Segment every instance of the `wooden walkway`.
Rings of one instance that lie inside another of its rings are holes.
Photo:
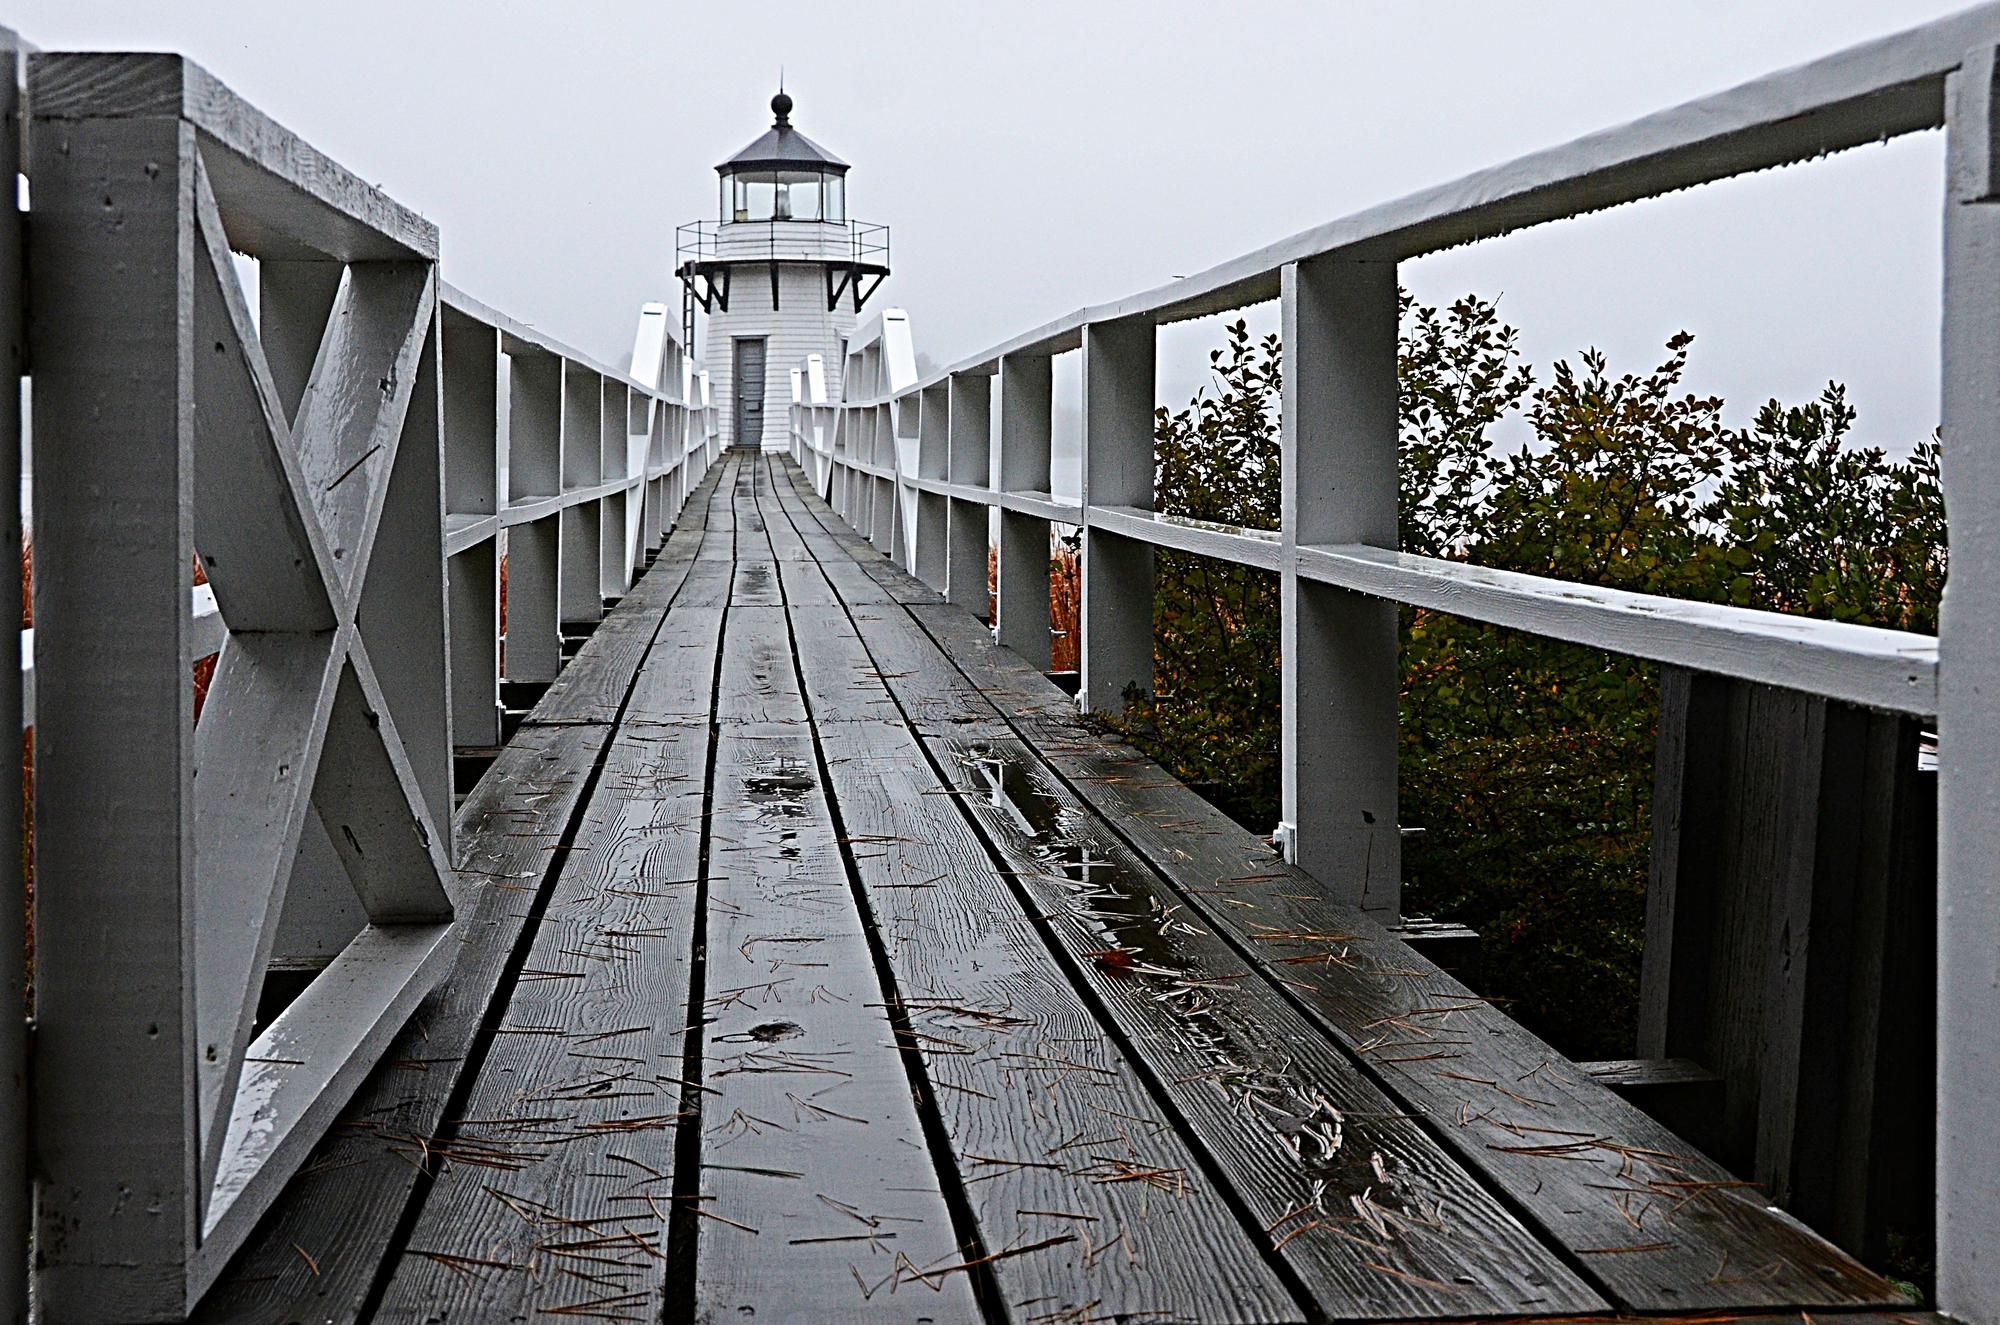
[[[1124,744],[1077,725],[1073,702],[840,524],[782,458],[732,455],[713,470],[655,564],[591,638],[460,811],[459,839],[470,913],[459,962],[209,1298],[199,1319],[230,1322],[805,1321],[1231,1322],[1898,1311],[1897,1293],[1359,915],[1321,900],[1312,882]]]

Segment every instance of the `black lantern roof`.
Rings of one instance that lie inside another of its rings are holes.
[[[775,115],[774,126],[748,146],[717,167],[719,173],[727,175],[753,169],[818,170],[843,175],[850,167],[791,127],[789,116],[794,102],[782,91],[772,99],[771,107]]]

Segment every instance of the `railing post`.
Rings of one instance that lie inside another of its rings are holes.
[[[1036,669],[1046,671],[1051,663],[1050,608],[1050,522],[1003,509],[999,518],[997,585],[994,628],[997,642],[1010,648]],[[1048,356],[1007,355],[1002,358],[999,373],[1001,392],[998,489],[1002,492],[1050,492],[1051,483],[1052,361]]]
[[[113,1301],[125,1298],[122,1319],[175,1319],[189,1305],[184,1266],[198,1245],[200,1160],[188,926],[195,888],[190,780],[194,751],[185,597],[194,545],[187,509],[193,457],[182,376],[189,336],[194,184],[194,138],[175,117],[80,120],[72,131],[35,135],[33,300],[44,312],[35,334],[38,451],[66,462],[41,465],[34,493],[38,639],[37,896],[39,1023],[37,1166],[44,1181],[42,1303],[60,1319],[113,1318]],[[52,804],[99,805],[115,836],[77,816],[54,819]],[[115,362],[91,354],[114,325],[124,354]],[[106,547],[117,547],[118,576],[93,573]],[[108,186],[118,213],[116,228],[97,222]],[[143,1194],[144,1218],[127,1215],[121,1193]],[[115,1057],[92,1063],[83,1054],[94,1046],[120,1045]]]
[[[509,682],[550,682],[556,679],[561,662],[558,601],[559,516],[551,515],[507,529],[506,619],[504,677]],[[509,504],[558,495],[561,491],[562,359],[539,348],[503,340],[509,364],[505,452]]]
[[[987,487],[991,480],[991,377],[955,373],[948,378],[948,475],[952,484]],[[949,507],[946,595],[949,601],[969,609],[982,620],[988,620],[991,606],[988,569],[990,530],[988,507],[983,503],[953,498]]]
[[[601,499],[599,521],[599,588],[602,599],[620,598],[631,585],[641,492],[628,488],[611,490]],[[634,475],[631,468],[630,423],[631,404],[628,388],[613,378],[602,378],[601,431],[601,476],[606,485],[628,480]]]
[[[1282,280],[1284,371],[1282,443],[1282,836],[1287,858],[1316,877],[1335,898],[1393,919],[1399,914],[1400,846],[1397,807],[1398,664],[1397,611],[1395,603],[1301,579],[1295,548],[1316,543],[1397,547],[1397,362],[1398,298],[1395,263],[1320,259],[1285,266]]]
[[[917,509],[912,574],[931,588],[943,593],[947,578],[949,497],[919,489],[916,501]],[[948,453],[949,387],[943,383],[924,388],[916,405],[918,417],[918,455],[917,476],[919,480],[948,481]]]
[[[1083,459],[1082,463],[1083,547],[1079,705],[1084,710],[1122,714],[1128,692],[1150,692],[1153,684],[1153,550],[1151,545],[1093,528],[1089,509],[1094,505],[1153,509],[1157,339],[1154,324],[1144,317],[1087,325],[1083,331]]]
[[[1989,47],[1973,51],[1949,81],[1947,99],[1948,148],[1944,258],[1941,427],[1951,563],[1940,628],[1940,799],[1937,1000],[1937,1283],[1939,1308],[1964,1320],[1994,1325],[2000,1318],[2000,1111],[2000,839],[2000,569],[2000,394],[2000,151],[2000,98],[1996,98],[1996,53]]]
[[[25,898],[21,845],[22,761],[12,756],[0,761],[0,895],[0,1325],[26,1325],[28,1318],[27,1276],[31,1195],[27,1129],[27,1041],[25,1011]],[[0,549],[5,549],[5,568],[0,570],[0,619],[15,624],[16,643],[0,665],[0,728],[17,733],[22,726],[22,689],[18,638],[22,616],[21,531],[18,476],[21,472],[21,379],[25,369],[21,216],[13,199],[0,200],[0,475],[6,476],[7,493],[0,500]],[[0,181],[11,180],[20,169],[22,134],[20,83],[22,44],[14,32],[0,27]]]
[[[602,618],[600,503],[591,501],[562,507],[560,522],[560,626],[591,625]],[[561,432],[562,491],[594,487],[602,483],[602,380],[597,374],[564,358],[561,362],[563,397]]]
[[[873,514],[871,538],[878,551],[894,560],[898,555],[900,525],[899,478],[875,476],[872,483]],[[873,406],[871,434],[873,451],[871,461],[876,467],[887,469],[892,476],[897,474],[895,409],[890,403]]]
[[[499,439],[499,332],[447,308],[443,315],[443,366],[447,513],[452,516],[497,517],[503,499]],[[454,740],[460,746],[489,748],[500,745],[497,537],[485,540],[448,559]]]

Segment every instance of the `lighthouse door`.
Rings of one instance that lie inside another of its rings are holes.
[[[763,440],[764,418],[766,340],[762,338],[739,338],[734,341],[735,424],[734,445],[760,448]]]

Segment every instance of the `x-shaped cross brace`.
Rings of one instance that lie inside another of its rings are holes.
[[[295,416],[285,406],[241,287],[205,166],[196,168],[193,534],[228,632],[194,741],[196,1011],[204,1238],[226,1251],[238,1238],[213,1236],[252,1182],[283,1181],[442,969],[454,902],[446,804],[433,807],[396,720],[442,712],[441,619],[400,621],[398,576],[444,576],[440,552],[412,558],[376,545],[387,511],[439,526],[436,269],[426,262],[353,263],[332,288],[330,314]],[[297,1001],[251,1044],[254,1016],[304,835],[316,813],[370,922]],[[370,638],[387,651],[382,672],[370,657]],[[269,1197],[240,1203],[251,1220]],[[398,647],[430,635],[430,648]]]

